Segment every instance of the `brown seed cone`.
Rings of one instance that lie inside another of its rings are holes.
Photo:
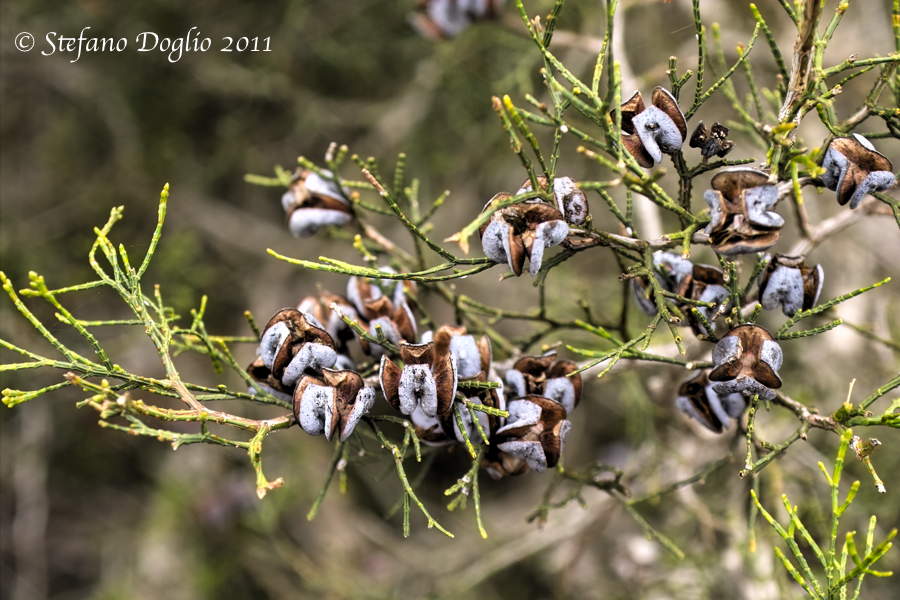
[[[738,345],[735,353],[725,361],[713,368],[708,377],[712,381],[727,381],[743,377],[751,378],[769,388],[774,389],[780,388],[782,384],[781,378],[775,370],[761,355],[763,351],[764,342],[769,341],[774,342],[774,337],[765,329],[757,325],[747,324],[733,328],[725,337],[733,336],[737,338]]]

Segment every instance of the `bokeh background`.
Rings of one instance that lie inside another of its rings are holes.
[[[418,37],[406,22],[412,0],[297,1],[188,3],[164,0],[127,5],[109,0],[56,1],[5,1],[0,9],[2,175],[0,179],[2,268],[22,288],[29,270],[39,271],[52,287],[87,281],[91,227],[104,222],[112,205],[127,206],[113,237],[139,255],[152,232],[159,190],[166,181],[172,185],[168,224],[148,281],[160,282],[168,301],[183,315],[208,293],[207,324],[214,333],[248,333],[241,313],[249,308],[261,319],[320,286],[341,292],[342,279],[305,272],[265,255],[269,247],[293,256],[355,258],[345,242],[289,237],[279,203],[280,190],[247,185],[244,173],[269,174],[276,163],[292,169],[298,154],[319,160],[331,140],[380,159],[386,172],[403,150],[426,198],[453,191],[435,226],[438,239],[456,231],[497,191],[513,191],[525,176],[489,104],[493,94],[545,96],[536,74],[542,63],[509,5],[501,22],[474,26],[452,41],[436,44]],[[716,437],[677,416],[671,400],[683,372],[655,365],[635,365],[589,386],[575,420],[565,463],[576,469],[599,461],[625,470],[624,482],[637,496],[688,475],[729,452],[734,461],[695,485],[641,508],[648,520],[687,551],[679,562],[644,534],[619,504],[597,491],[552,514],[544,527],[526,521],[551,478],[536,473],[495,483],[484,478],[482,494],[489,540],[477,538],[471,513],[444,512],[440,491],[455,480],[466,461],[458,452],[439,457],[423,494],[458,538],[446,540],[414,517],[412,537],[402,540],[398,516],[385,519],[400,491],[383,457],[367,459],[351,467],[345,496],[332,489],[315,522],[304,519],[324,477],[331,450],[326,441],[292,430],[274,435],[266,446],[269,477],[285,476],[286,486],[258,502],[244,452],[194,445],[174,452],[167,445],[99,429],[93,411],[75,409],[79,394],[69,389],[0,413],[0,595],[6,598],[364,598],[423,597],[486,598],[799,598],[773,558],[770,531],[757,523],[757,550],[748,551],[747,482],[737,478],[744,447],[734,429]],[[899,354],[847,327],[786,345],[786,392],[829,412],[840,406],[854,377],[857,401],[898,370]],[[96,34],[131,37],[145,29],[179,36],[195,24],[206,36],[271,36],[271,53],[187,55],[174,65],[155,53],[92,54],[72,64],[69,56],[16,52],[11,42],[17,31],[75,33],[88,24]],[[664,84],[668,55],[690,67],[696,54],[689,2],[625,1],[620,48],[627,88]],[[873,216],[815,250],[812,257],[826,268],[825,298],[897,273],[900,242],[892,220]],[[815,430],[763,473],[762,489],[771,506],[783,490],[803,505],[804,518],[822,527],[827,492],[815,464],[832,456],[836,436]],[[551,278],[551,311],[564,316],[584,297],[599,315],[614,318],[622,301],[616,264],[600,249],[572,259]],[[864,482],[846,526],[862,529],[870,512],[880,515],[879,534],[900,521],[897,432],[877,431],[884,446],[874,456],[889,493],[879,497],[862,465],[851,460],[847,471]],[[891,51],[890,1],[854,2],[829,52],[829,61]],[[570,0],[561,20],[559,54],[576,73],[589,73],[603,24],[601,2]],[[843,305],[837,314],[885,339],[900,339],[900,296],[895,283]],[[518,310],[534,305],[537,293],[526,278],[501,282],[494,270],[459,285],[474,297]],[[753,28],[746,2],[703,0],[704,20],[720,22],[728,59]],[[117,362],[151,376],[162,374],[156,358],[140,332],[126,330],[102,334]],[[73,314],[98,320],[125,316],[114,299],[100,292],[69,297]],[[28,347],[45,348],[24,321],[0,300],[1,335]],[[776,408],[758,419],[763,438],[779,441],[792,432],[793,418]],[[560,172],[581,179],[605,178],[566,143]],[[58,381],[56,372],[3,373],[3,387],[36,388]],[[786,54],[792,35],[775,0],[759,0]],[[840,114],[849,116],[874,79],[855,79],[836,103]],[[813,222],[839,212],[831,194],[806,192]],[[204,362],[186,357],[179,364],[192,382],[219,382]],[[750,61],[761,83],[773,78],[772,62],[761,40]],[[868,578],[864,598],[896,598],[897,581]],[[726,102],[712,101],[696,116],[709,122],[733,118]],[[763,157],[747,138],[736,132],[733,157]],[[824,137],[811,116],[802,126],[812,146]],[[403,230],[384,220],[379,226],[404,245]],[[878,147],[897,160],[900,144],[882,139]],[[611,224],[597,196],[592,197],[595,219]],[[544,340],[591,344],[577,335],[561,334]],[[882,567],[900,569],[900,553],[893,550]],[[788,214],[783,248],[797,237]],[[552,2],[532,1],[529,8],[546,10]],[[238,357],[249,362],[254,348],[244,347]],[[527,325],[508,324],[502,330],[513,334]],[[36,305],[37,313],[53,322],[52,312]]]

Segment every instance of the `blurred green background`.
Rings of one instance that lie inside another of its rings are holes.
[[[413,0],[275,1],[265,3],[85,0],[66,2],[7,1],[0,8],[0,143],[0,248],[3,270],[22,288],[30,269],[45,275],[51,288],[88,280],[91,228],[104,222],[111,206],[125,204],[126,216],[112,236],[140,256],[153,228],[159,191],[166,181],[172,188],[167,229],[147,281],[160,282],[168,302],[184,315],[208,293],[207,324],[212,332],[248,334],[241,312],[249,308],[260,319],[322,286],[342,292],[342,278],[305,272],[265,255],[266,247],[294,256],[356,259],[349,245],[319,237],[297,241],[287,233],[277,190],[244,184],[244,173],[269,173],[276,163],[292,169],[298,154],[319,161],[330,141],[345,143],[362,156],[377,156],[387,172],[398,152],[406,152],[426,198],[453,191],[435,226],[438,240],[459,229],[497,191],[514,191],[525,177],[489,104],[493,94],[546,97],[537,80],[541,61],[508,5],[501,22],[474,26],[449,43],[423,41],[406,22]],[[620,506],[601,493],[585,492],[585,503],[554,512],[543,529],[526,521],[550,479],[538,474],[482,484],[488,541],[478,539],[471,513],[445,513],[440,491],[456,479],[466,460],[456,451],[440,457],[423,493],[458,537],[449,541],[414,519],[411,539],[401,539],[399,518],[383,518],[400,496],[389,466],[377,452],[350,469],[347,495],[332,490],[316,521],[304,517],[324,477],[331,450],[326,442],[290,429],[267,443],[266,473],[286,478],[286,486],[258,502],[244,452],[191,445],[175,453],[166,445],[99,429],[93,412],[73,408],[80,395],[69,389],[0,413],[0,593],[15,600],[49,598],[365,597],[578,598],[799,598],[772,557],[769,530],[757,523],[758,549],[747,551],[747,483],[736,476],[744,448],[734,431],[712,437],[675,414],[672,399],[682,371],[644,364],[589,385],[567,448],[566,464],[576,469],[598,461],[625,469],[624,483],[639,495],[696,472],[704,463],[732,452],[735,460],[700,484],[642,508],[649,520],[688,552],[681,562],[646,537]],[[817,338],[786,343],[785,390],[794,397],[832,412],[843,401],[850,379],[856,378],[857,401],[898,370],[900,356],[846,327]],[[623,1],[626,92],[666,83],[666,59],[676,54],[686,69],[697,56],[689,2]],[[133,37],[144,29],[177,36],[196,25],[205,36],[271,36],[271,53],[191,53],[173,65],[158,53],[87,54],[74,64],[67,55],[39,56],[43,35],[51,30],[74,35],[87,24],[95,34]],[[811,257],[826,269],[825,298],[897,273],[900,240],[890,219],[872,217],[816,250]],[[564,316],[584,297],[602,318],[614,319],[621,299],[615,260],[600,250],[573,258],[552,276],[551,311]],[[762,488],[771,505],[784,490],[820,525],[825,488],[814,464],[832,456],[836,436],[815,431],[763,474]],[[900,523],[898,434],[877,431],[884,446],[874,456],[889,493],[878,497],[861,463],[847,467],[864,484],[846,525],[859,529],[873,510],[884,525]],[[829,60],[891,52],[890,1],[854,2],[828,54]],[[559,54],[577,74],[590,73],[593,43],[603,30],[601,2],[570,0],[562,16]],[[886,338],[900,339],[900,297],[895,283],[840,307],[839,315]],[[535,305],[537,293],[526,279],[498,282],[497,268],[458,285],[473,297],[515,310]],[[102,339],[117,362],[151,377],[163,373],[147,341],[137,331],[104,331]],[[704,20],[720,22],[729,61],[753,28],[745,2],[703,0]],[[99,291],[69,297],[71,312],[86,319],[123,318],[123,307]],[[28,347],[45,348],[7,302],[0,302],[1,335]],[[579,179],[606,179],[566,141],[561,172]],[[792,430],[792,419],[777,408],[759,418],[763,438],[779,441]],[[2,387],[32,389],[58,381],[56,372],[2,375]],[[837,101],[840,114],[851,114],[873,79],[856,79]],[[787,53],[792,36],[775,0],[760,1]],[[807,194],[813,222],[839,212],[832,194]],[[193,382],[218,382],[204,361],[187,357],[178,364]],[[772,81],[772,62],[761,42],[750,61],[761,82]],[[864,598],[891,598],[898,580],[867,579]],[[709,123],[732,118],[726,102],[712,101],[696,117]],[[11,42],[20,30],[38,37],[38,50],[20,54]],[[763,155],[739,133],[731,158]],[[824,133],[810,117],[802,129],[814,146]],[[595,220],[613,227],[598,196],[591,197]],[[406,246],[401,227],[380,220],[382,229]],[[879,140],[879,150],[900,158],[897,140]],[[881,567],[900,569],[900,554],[894,549]],[[789,214],[782,248],[797,237]],[[528,8],[545,11],[553,2],[533,1]],[[54,322],[51,310],[35,305],[36,313]],[[591,344],[582,336],[566,335],[566,342]],[[249,362],[255,349],[247,346],[238,359]]]

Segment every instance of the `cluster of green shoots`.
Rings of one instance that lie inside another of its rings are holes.
[[[856,542],[856,531],[847,531],[842,544],[838,544],[839,531],[841,519],[855,498],[860,486],[860,480],[853,481],[844,500],[840,500],[840,483],[847,451],[854,439],[852,430],[847,429],[841,435],[833,469],[830,473],[821,461],[817,464],[830,488],[830,521],[829,533],[825,542],[820,545],[800,517],[800,507],[792,504],[787,495],[782,494],[781,499],[789,520],[786,525],[781,524],[761,503],[755,490],[751,491],[754,506],[782,540],[790,553],[790,558],[779,546],[774,548],[775,554],[786,570],[811,598],[818,600],[855,600],[860,597],[862,583],[867,574],[878,577],[890,577],[892,572],[875,570],[874,566],[892,547],[892,539],[898,534],[895,527],[879,542],[875,543],[877,519],[874,514],[869,518],[863,553],[859,552]],[[799,544],[807,546],[815,557],[824,576],[824,582],[814,571]],[[853,448],[859,454],[865,454],[865,450]]]

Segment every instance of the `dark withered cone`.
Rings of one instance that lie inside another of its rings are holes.
[[[731,151],[735,143],[727,139],[729,132],[727,127],[717,122],[713,124],[712,128],[707,129],[701,120],[698,124],[689,141],[689,146],[693,148],[697,148],[701,150],[701,155],[705,161],[713,156],[724,157]]]

